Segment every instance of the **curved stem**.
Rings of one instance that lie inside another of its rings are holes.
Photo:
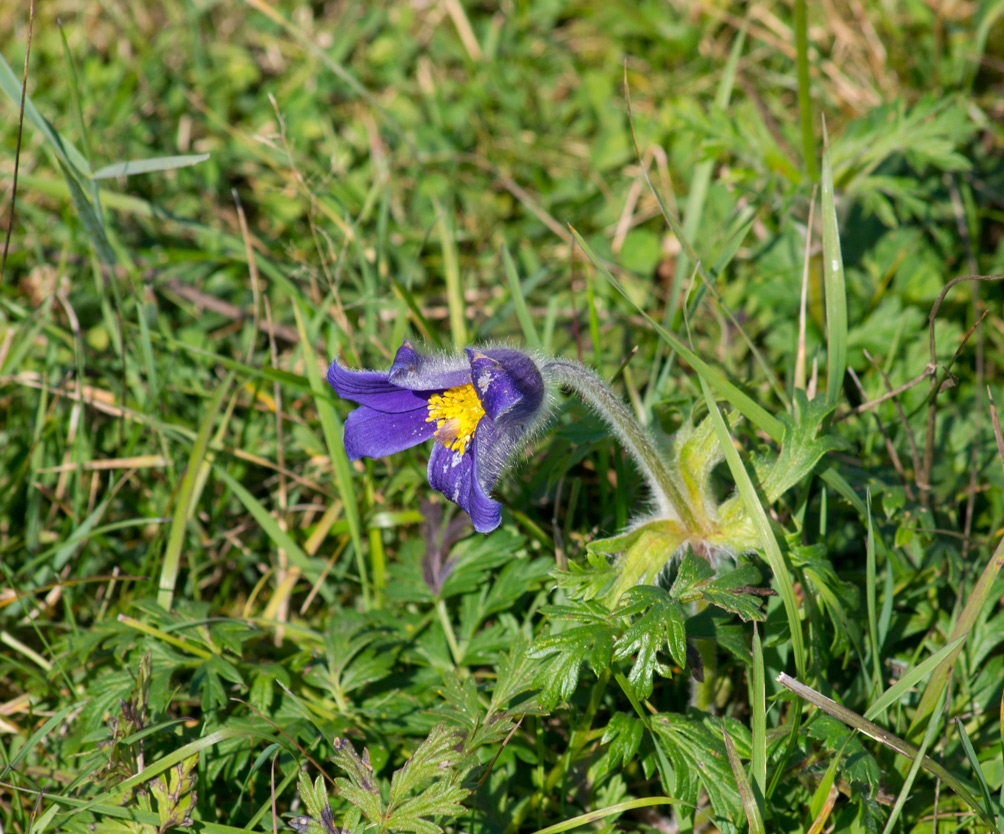
[[[640,425],[616,393],[592,370],[574,361],[557,359],[543,363],[541,373],[547,378],[580,394],[615,433],[622,444],[635,460],[649,484],[657,502],[661,516],[678,519],[687,529],[695,530],[696,524],[692,511],[683,497],[650,432]]]

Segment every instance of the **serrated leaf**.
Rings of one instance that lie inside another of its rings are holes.
[[[440,691],[447,703],[437,708],[436,713],[467,731],[473,731],[479,722],[480,714],[477,687],[473,679],[469,677],[462,679],[451,669],[443,673],[443,685]]]
[[[661,519],[643,524],[623,536],[607,540],[603,547],[619,547],[622,542],[627,542],[617,564],[618,578],[605,598],[609,606],[614,606],[627,590],[637,585],[654,583],[660,573],[694,533],[678,521]]]
[[[710,603],[736,614],[745,621],[764,620],[766,616],[761,607],[761,599],[764,594],[771,595],[775,593],[771,591],[759,593],[754,585],[762,580],[759,570],[753,565],[748,563],[710,582],[701,589],[703,598]]]
[[[607,771],[613,771],[620,762],[627,763],[633,759],[638,750],[644,734],[644,725],[640,719],[623,712],[615,712],[605,728],[601,741],[609,746],[606,754],[607,758]]]
[[[515,698],[534,688],[534,680],[538,664],[529,656],[529,643],[520,636],[512,645],[509,651],[501,654],[498,661],[496,686],[493,691],[488,713],[489,717],[502,710]]]
[[[467,789],[441,781],[433,784],[417,795],[405,800],[391,811],[386,820],[386,829],[393,831],[408,831],[417,834],[440,834],[443,830],[441,826],[427,818],[431,817],[452,820],[466,812],[461,802],[471,793]]]
[[[796,389],[794,393],[795,416],[782,412],[777,415],[783,426],[780,452],[774,462],[767,465],[758,462],[756,469],[767,503],[773,503],[790,488],[803,480],[826,453],[846,446],[846,442],[832,434],[820,434],[824,427],[825,418],[836,408],[836,402],[828,403],[825,396],[821,395],[809,402],[804,391]]]
[[[539,639],[528,651],[529,657],[549,659],[539,668],[536,684],[542,688],[539,700],[544,709],[551,709],[560,701],[567,700],[574,691],[579,679],[582,665],[587,662],[597,674],[609,666],[617,631],[609,622],[609,612],[604,619],[590,617],[593,621],[586,625],[574,627],[560,633]],[[592,611],[583,611],[582,614],[591,615]],[[572,610],[572,614],[581,613],[577,610]],[[550,610],[560,609],[556,606]]]
[[[358,786],[343,777],[338,777],[334,781],[338,796],[358,809],[363,816],[373,823],[379,822],[383,815],[383,805],[378,792],[374,793]]]
[[[427,738],[422,742],[402,768],[393,774],[390,792],[389,806],[394,806],[425,783],[440,776],[454,765],[460,756],[459,749],[464,736],[458,728],[442,723],[434,727]]]
[[[209,711],[225,705],[228,701],[225,689],[216,668],[210,659],[201,663],[196,669],[192,679],[190,690],[193,695],[197,693],[201,694],[201,703],[203,711]]]
[[[182,760],[150,782],[150,792],[156,801],[160,824],[158,830],[162,833],[172,827],[190,827],[193,823],[191,813],[196,797],[196,792],[192,790],[195,782],[195,769],[198,762],[198,753]]]
[[[671,714],[662,714],[652,719],[652,727],[673,766],[676,782],[673,795],[683,803],[696,804],[702,786],[715,812],[729,818],[741,810],[741,804],[722,738],[708,727],[704,716]]]
[[[820,711],[815,714],[805,730],[810,737],[819,741],[831,752],[843,751],[844,756],[841,771],[848,781],[868,785],[870,790],[875,791],[881,786],[882,778],[881,768],[872,754],[863,745],[859,734],[835,718]]]
[[[335,783],[339,796],[357,808],[371,822],[379,822],[383,813],[383,805],[379,788],[374,779],[368,756],[359,757],[350,741],[336,737],[333,741],[334,753],[332,761],[349,776],[335,779]]]
[[[613,659],[620,660],[637,655],[628,677],[638,696],[645,699],[651,694],[653,674],[657,671],[664,672],[657,659],[658,652],[666,646],[678,667],[686,668],[685,616],[681,605],[664,590],[654,586],[637,586],[626,593],[622,599],[624,604],[614,613],[618,616],[629,616],[633,614],[641,614],[616,641]]]
[[[676,577],[670,589],[670,596],[680,601],[688,601],[700,598],[702,586],[708,582],[714,575],[714,570],[706,560],[695,555],[692,551],[688,551],[679,564]]]

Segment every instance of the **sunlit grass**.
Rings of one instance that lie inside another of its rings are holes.
[[[968,7],[617,3],[243,4],[43,4],[35,8],[16,206],[0,301],[0,819],[4,831],[154,830],[189,813],[207,832],[272,831],[272,814],[324,816],[351,830],[522,832],[571,829],[824,831],[963,830],[1002,824],[1004,664],[999,546],[1004,478],[986,393],[999,394],[1004,333],[996,281],[963,281],[947,292],[928,331],[934,301],[956,275],[1001,272],[1000,4]],[[560,398],[549,432],[499,484],[503,526],[483,537],[426,483],[427,449],[351,463],[340,440],[348,408],[322,379],[328,361],[385,370],[405,337],[448,352],[467,343],[508,343],[591,364],[657,438],[709,418],[716,506],[736,489],[754,528],[747,553],[729,554],[714,579],[680,559],[649,598],[638,591],[611,613],[601,591],[617,570],[588,545],[616,535],[652,508],[630,457],[574,395]],[[28,12],[18,8],[0,37],[0,227],[8,228]],[[798,677],[797,699],[776,679]]]

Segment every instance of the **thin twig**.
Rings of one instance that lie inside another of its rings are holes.
[[[253,356],[256,337],[260,324],[260,312],[261,301],[258,269],[250,239],[249,231],[244,210],[237,189],[233,187],[232,194],[235,204],[242,236],[244,243],[252,289],[253,306],[252,315],[252,328],[246,361],[250,365]]]
[[[9,215],[2,258],[0,262],[0,286],[2,286],[9,249],[11,235],[15,217],[17,185],[26,96],[26,90],[34,12],[34,0],[30,0],[29,7],[29,17],[26,41],[26,49],[23,73],[15,156]]]
[[[890,438],[878,413],[874,414],[874,416],[878,427],[884,439],[889,456],[894,467],[903,482],[907,498],[911,501],[914,499],[912,487],[903,467],[897,451]],[[848,373],[854,383],[864,398],[865,392],[859,378],[853,368],[848,366]]]
[[[910,449],[913,467],[914,477],[918,477],[921,470],[921,463],[919,450],[914,433],[910,425],[904,410],[899,400],[893,397],[893,403],[902,426],[906,435]],[[864,356],[881,375],[888,392],[892,392],[892,385],[887,373],[870,354],[867,350],[863,350]],[[925,488],[918,484],[918,489]]]
[[[840,414],[835,420],[836,423],[870,409],[905,392],[936,373],[936,367],[929,364],[921,374],[900,386],[873,400],[868,401],[859,405],[854,408]]]
[[[1004,280],[1004,274],[983,275],[967,274],[952,279],[944,287],[935,302],[929,315],[929,344],[930,364],[937,366],[937,360],[935,334],[935,322],[941,306],[948,292],[959,283],[966,281],[997,281]],[[931,394],[929,399],[922,478],[918,480],[929,486],[933,463],[937,398],[941,386],[937,378],[933,378]],[[926,509],[930,502],[930,488],[921,491],[921,503]],[[982,321],[980,317],[970,332]]]
[[[966,563],[969,546],[968,538],[972,528],[975,504],[977,473],[979,466],[979,454],[982,444],[982,408],[977,408],[974,413],[973,426],[973,440],[970,453],[970,472],[965,513],[964,528],[965,538],[962,553],[962,564]],[[951,174],[945,173],[957,227],[965,246],[968,267],[971,272],[976,272],[978,268],[965,218],[965,212],[955,178]],[[976,391],[982,390],[984,378],[984,339],[981,331],[976,337]],[[979,293],[979,284],[974,282],[971,286],[971,292],[974,320],[973,331],[981,323],[986,314],[978,315],[980,306]]]

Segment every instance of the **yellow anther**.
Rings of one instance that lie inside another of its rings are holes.
[[[472,384],[461,385],[429,397],[427,422],[437,422],[435,436],[446,448],[463,453],[479,422],[485,412]]]

